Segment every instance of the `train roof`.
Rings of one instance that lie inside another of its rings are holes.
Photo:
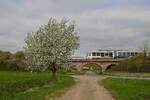
[[[111,49],[113,50],[109,49],[100,49],[97,51],[91,51],[87,53],[96,52],[106,51],[107,52],[112,51],[116,51],[129,52],[138,52],[140,51],[130,50],[121,50],[123,49],[117,50],[115,50]]]
[[[132,51],[130,50],[126,50],[120,49],[116,50],[118,49],[100,49],[97,51]]]

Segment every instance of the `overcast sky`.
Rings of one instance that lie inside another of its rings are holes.
[[[0,0],[0,50],[5,50],[9,51],[14,52],[21,50],[24,44],[24,39],[27,33],[37,30],[40,25],[47,23],[49,18],[52,17],[60,19],[65,17],[76,22],[76,30],[80,38],[81,45],[79,50],[74,54],[77,56],[85,56],[86,52],[100,49],[138,49],[140,44],[145,40],[150,40],[150,0]]]

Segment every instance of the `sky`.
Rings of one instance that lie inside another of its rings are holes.
[[[80,39],[80,49],[75,52],[74,56],[85,56],[87,52],[96,50],[101,49],[121,49],[138,50],[140,44],[144,41],[150,39],[150,0],[0,0],[0,50],[15,52],[23,49],[24,44],[24,40],[27,34],[38,29],[42,25],[47,23],[50,17],[55,18],[59,20],[63,18],[66,18],[72,21],[76,21],[76,30]]]

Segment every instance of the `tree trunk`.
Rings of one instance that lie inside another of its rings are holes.
[[[144,60],[143,58],[144,61],[143,62],[145,66],[146,59],[146,55],[144,51]]]
[[[52,79],[54,81],[58,80],[57,79],[57,75],[56,74],[57,70],[56,65],[57,64],[53,63],[51,68],[52,74],[51,80]]]

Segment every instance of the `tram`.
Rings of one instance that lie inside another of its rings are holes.
[[[140,53],[136,51],[122,50],[97,50],[99,51],[88,52],[86,56],[87,59],[94,59],[107,58],[111,58],[115,59],[120,58],[127,58],[136,56]]]

